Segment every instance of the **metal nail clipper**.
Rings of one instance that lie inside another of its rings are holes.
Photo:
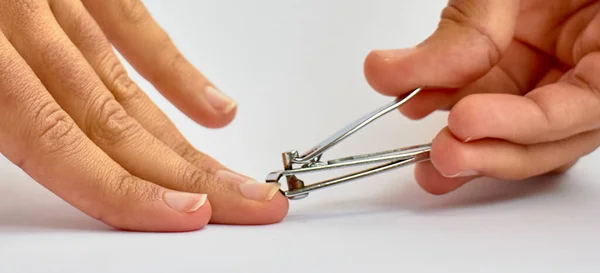
[[[321,160],[323,154],[343,140],[377,119],[403,105],[417,94],[421,89],[419,88],[368,114],[350,124],[303,154],[299,154],[297,150],[290,151],[282,153],[284,169],[270,173],[266,179],[266,183],[279,183],[280,178],[285,177],[287,181],[287,190],[280,190],[288,199],[296,200],[305,198],[310,192],[326,188],[356,179],[362,178],[404,166],[422,161],[429,160],[430,144],[425,144],[400,148],[379,152],[352,156],[325,161]],[[322,171],[338,168],[349,167],[359,165],[376,164],[386,162],[371,168],[307,185],[296,176],[303,173]]]

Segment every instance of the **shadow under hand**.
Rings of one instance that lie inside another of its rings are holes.
[[[537,197],[554,193],[560,189],[559,184],[566,180],[563,174],[553,176],[542,176],[524,181],[510,182],[487,178],[476,179],[451,193],[438,196],[427,193],[414,182],[403,184],[392,183],[392,187],[383,188],[383,193],[366,198],[357,199],[350,197],[342,201],[326,201],[306,208],[299,214],[290,214],[285,221],[298,222],[320,219],[327,219],[386,213],[395,213],[399,211],[408,211],[416,213],[429,213],[460,209],[469,209],[478,208]]]
[[[42,187],[24,178],[17,181],[8,181],[4,179],[0,180],[0,196],[2,196],[0,203],[0,231],[5,232],[39,232],[72,230],[87,231],[110,231],[114,229],[90,217],[72,207],[61,199],[50,193]]]

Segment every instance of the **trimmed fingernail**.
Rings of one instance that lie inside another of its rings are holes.
[[[253,182],[251,181],[253,180],[233,172],[225,170],[220,170],[216,172],[216,175],[223,179],[224,180],[229,181],[235,183],[242,184],[248,182]]]
[[[280,188],[278,183],[258,183],[254,181],[249,181],[239,185],[240,193],[245,197],[252,200],[261,201],[270,201],[275,195]]]
[[[275,183],[259,183],[254,180],[233,172],[226,170],[219,170],[215,174],[226,181],[229,181],[233,183],[239,184],[240,191],[243,196],[249,199],[260,201],[268,201],[272,199],[279,189],[279,184]]]
[[[462,171],[456,174],[452,175],[444,175],[444,177],[448,178],[452,178],[465,177],[478,176],[479,174],[479,172],[471,170],[466,170],[468,171]]]
[[[163,197],[166,204],[173,209],[182,212],[188,212],[186,213],[194,212],[204,205],[207,199],[207,194],[199,194],[183,192],[169,191],[165,192]]]
[[[208,101],[214,109],[220,112],[224,113],[228,113],[236,107],[236,102],[222,92],[218,90],[212,86],[206,86],[206,95]]]

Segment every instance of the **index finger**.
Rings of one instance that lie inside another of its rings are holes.
[[[223,92],[222,92],[187,60],[173,42],[167,33],[157,24],[148,11],[141,0],[84,0],[83,3],[102,29],[110,41],[141,75],[154,85],[160,93],[185,114],[198,123],[209,128],[218,128],[229,124],[234,118],[237,112],[237,103]]]

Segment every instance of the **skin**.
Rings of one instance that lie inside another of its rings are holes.
[[[112,50],[111,45],[146,79],[174,105],[200,125],[210,128],[220,128],[230,123],[236,115],[236,105],[186,60],[138,0],[0,0],[0,152],[39,183],[81,211],[113,227],[125,230],[170,232],[197,230],[210,223],[231,224],[268,224],[282,221],[288,210],[288,201],[271,185],[247,182],[252,179],[236,173],[190,145],[173,124],[129,77]],[[479,176],[518,180],[548,173],[565,171],[580,158],[593,151],[600,145],[600,78],[596,74],[600,67],[599,40],[600,30],[599,1],[533,0],[464,0],[450,1],[434,34],[415,48],[373,51],[365,60],[365,77],[374,89],[385,95],[398,96],[419,87],[428,88],[400,111],[408,117],[418,120],[437,110],[450,110],[448,125],[433,140],[432,161],[416,165],[415,174],[418,182],[425,190],[434,194],[448,193]]]
[[[173,124],[129,77],[110,46],[115,47],[143,77],[153,84],[161,93],[184,113],[201,125],[211,128],[223,127],[232,121],[237,110],[234,101],[225,102],[214,91],[216,87],[185,59],[162,29],[155,23],[142,3],[137,0],[0,0],[0,137],[0,152],[43,186],[88,215],[116,228],[126,230],[164,232],[199,230],[209,223],[232,224],[267,224],[279,222],[287,213],[288,203],[276,186],[264,184],[248,184],[249,178],[235,173],[190,145]]]
[[[413,48],[372,51],[365,60],[365,76],[375,90],[385,95],[398,96],[419,87],[427,88],[399,111],[411,119],[420,119],[435,111],[449,111],[447,127],[443,128],[432,142],[431,161],[419,164],[415,169],[415,176],[422,188],[433,194],[446,194],[481,176],[516,181],[551,173],[566,171],[581,158],[597,149],[600,143],[600,78],[597,71],[600,71],[600,1],[570,0],[451,0],[443,11],[438,28],[429,38]]]

